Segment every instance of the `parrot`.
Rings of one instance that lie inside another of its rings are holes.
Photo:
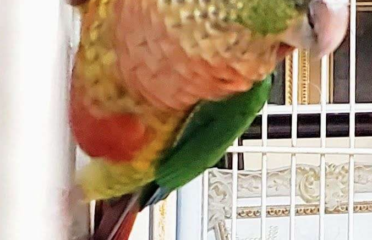
[[[210,168],[216,165],[228,148],[250,125],[269,97],[276,65],[296,49],[308,50],[313,58],[320,58],[334,51],[341,43],[346,33],[348,24],[348,2],[344,0],[67,0],[69,4],[79,10],[81,24],[79,46],[74,57],[69,98],[69,120],[74,140],[83,152],[90,157],[89,163],[77,172],[75,182],[71,189],[71,201],[86,203],[97,200],[97,207],[105,210],[97,211],[95,231],[91,238],[95,240],[128,240],[136,217],[143,209],[167,198],[169,194],[183,186]]]

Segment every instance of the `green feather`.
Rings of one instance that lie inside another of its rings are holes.
[[[271,86],[271,75],[263,81],[255,84],[251,90],[244,93],[238,94],[228,99],[217,102],[204,102],[194,111],[187,124],[177,144],[164,155],[160,162],[155,174],[155,181],[146,187],[142,193],[141,205],[146,206],[157,202],[163,199],[172,191],[186,184],[209,168],[214,166],[225,153],[227,148],[231,145],[233,141],[243,133],[250,125],[269,97]]]
[[[304,11],[307,7],[310,1],[311,0],[241,0],[238,4],[238,8],[236,16],[233,20],[243,25],[251,30],[255,34],[257,33],[262,35],[273,34],[278,34],[286,30],[291,22],[297,17],[304,13]]]

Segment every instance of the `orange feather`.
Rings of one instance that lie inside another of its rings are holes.
[[[84,105],[83,98],[84,94],[76,89],[72,83],[70,106],[70,120],[73,133],[75,139],[83,151],[92,157],[104,157],[109,160],[114,161],[130,161],[138,151],[142,149],[150,141],[150,131],[148,127],[142,123],[139,117],[132,113],[114,114],[98,116],[94,116],[92,112]]]

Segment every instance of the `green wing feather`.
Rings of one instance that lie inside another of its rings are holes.
[[[173,148],[166,152],[159,162],[155,176],[156,180],[143,189],[142,193],[141,204],[144,207],[148,205],[153,204],[163,199],[174,190],[186,184],[209,168],[214,166],[218,162],[235,139],[241,135],[250,125],[269,97],[271,88],[272,75],[270,75],[264,80],[254,85],[252,89],[247,92],[236,95],[228,99],[217,102],[205,102],[200,104],[193,112],[188,120],[180,138]]]

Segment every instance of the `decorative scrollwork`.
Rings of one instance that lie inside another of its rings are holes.
[[[266,217],[270,218],[271,217],[285,217],[290,216],[290,205],[278,205],[276,206],[267,206],[267,210]],[[239,207],[237,213],[237,219],[257,218],[261,217],[261,207]],[[315,215],[319,214],[320,209],[318,204],[302,204],[296,206],[296,216],[304,216]],[[354,208],[354,213],[367,213],[372,212],[372,201],[368,201],[364,202],[359,202],[355,203]],[[326,208],[325,211],[326,214],[348,214],[348,204],[343,204],[332,209]]]
[[[209,169],[209,228],[213,228],[217,222],[227,218],[231,218],[232,188],[232,170]],[[341,211],[348,200],[348,164],[334,165],[336,164],[326,164],[326,186],[325,203],[327,212],[334,212]],[[318,214],[316,208],[312,212],[310,204],[316,204],[319,202],[320,188],[320,182],[319,167],[312,165],[297,165],[297,177],[296,196],[301,198],[309,208],[304,209],[312,214]],[[290,196],[290,175],[291,169],[288,167],[268,171],[267,176],[267,197],[282,196]],[[247,198],[256,198],[261,196],[261,171],[239,171],[238,178],[238,199]],[[355,163],[354,182],[354,187],[355,193],[361,193],[372,192],[372,164]],[[260,211],[257,212],[253,211],[248,213],[241,213],[249,216],[256,217],[260,215]],[[362,206],[370,210],[372,206]],[[274,208],[270,211],[277,211]],[[267,214],[277,214],[269,212]],[[278,214],[288,214],[286,212]],[[302,211],[300,207],[298,211]]]

